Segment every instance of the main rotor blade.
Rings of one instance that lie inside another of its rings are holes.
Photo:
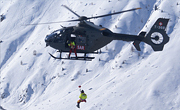
[[[91,19],[96,18],[104,17],[113,15],[122,13],[136,10],[140,9],[142,8],[135,8],[127,10],[122,11],[109,14],[101,15],[100,16],[88,17],[89,18],[82,16],[82,17],[77,14],[65,5],[61,5],[73,13],[80,18],[78,19],[77,19],[65,21],[51,22],[44,23],[30,24],[24,24],[24,26],[31,25],[39,25],[48,24],[52,24],[66,22],[80,21]]]
[[[74,20],[62,21],[52,22],[42,23],[30,24],[23,24],[22,26],[35,25],[40,25],[51,24],[55,24],[65,22],[71,22],[76,21],[80,21],[82,20],[76,19]]]
[[[90,19],[104,17],[109,16],[122,13],[136,10],[140,9],[142,8],[135,8],[131,9],[123,11],[113,13],[109,14],[101,15],[100,16],[88,17],[87,20]]]
[[[42,23],[30,24],[23,24],[24,26],[33,25],[39,25],[50,24],[54,24],[64,22],[68,22],[66,21],[60,21],[58,22],[52,22]]]
[[[61,5],[70,11],[78,17],[80,17],[78,14],[73,11],[68,7],[65,5]]]

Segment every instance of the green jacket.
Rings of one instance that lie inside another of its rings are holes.
[[[75,42],[71,42],[67,45],[71,48],[75,48]]]
[[[81,93],[79,97],[81,99],[86,99],[87,97],[88,96],[84,93]]]

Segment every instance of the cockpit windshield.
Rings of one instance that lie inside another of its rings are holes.
[[[62,34],[64,30],[62,29],[61,29],[54,31],[53,34]]]
[[[64,38],[63,36],[64,30],[62,29],[58,29],[60,30],[57,30],[46,36],[46,37],[45,41],[48,42],[63,42]]]
[[[57,43],[60,42],[64,42],[71,37],[71,32],[73,31],[73,27],[69,27],[71,28],[64,28],[56,30],[50,34],[46,36],[45,41],[48,42],[53,42]]]
[[[54,37],[61,37],[64,31],[63,29],[58,29],[60,30],[57,30],[51,33],[54,35],[57,35]]]

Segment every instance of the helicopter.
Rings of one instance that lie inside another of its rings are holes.
[[[141,51],[140,46],[139,47],[140,42],[144,42],[150,45],[154,51],[162,51],[165,44],[168,43],[169,39],[168,35],[166,33],[166,28],[169,21],[169,19],[162,18],[158,18],[157,20],[151,28],[149,32],[145,32],[143,31],[141,32],[137,35],[123,34],[119,33],[115,33],[108,29],[104,27],[96,25],[92,22],[88,21],[88,20],[96,18],[100,18],[113,15],[122,13],[137,10],[142,8],[135,8],[123,11],[108,14],[97,16],[91,17],[81,16],[76,13],[68,7],[65,5],[61,5],[78,17],[78,19],[63,21],[64,22],[70,22],[79,21],[79,23],[75,26],[66,27],[62,27],[61,29],[56,30],[50,34],[46,36],[45,40],[46,44],[46,45],[58,50],[59,53],[60,51],[60,56],[56,57],[49,53],[53,58],[58,59],[79,60],[85,60],[90,61],[96,57],[89,57],[85,56],[88,54],[95,53],[102,53],[97,51],[99,49],[103,47],[109,43],[114,40],[131,41],[133,41],[133,44],[135,48],[139,51]],[[64,58],[61,56],[62,52],[69,52],[70,48],[68,44],[69,40],[75,42],[76,55],[78,53],[84,53],[84,56],[80,56]]]

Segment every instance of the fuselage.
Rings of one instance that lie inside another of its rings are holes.
[[[67,43],[69,41],[74,41],[76,45],[77,52],[80,53],[91,53],[103,47],[112,41],[113,39],[114,38],[103,35],[104,34],[113,33],[111,31],[107,29],[100,26],[97,26],[90,22],[84,21],[86,22],[81,22],[76,26],[69,27],[60,29],[55,31],[48,35],[47,35],[45,39],[46,45],[50,46],[53,48],[63,52],[69,52],[70,49]],[[107,33],[106,32],[107,30]]]

